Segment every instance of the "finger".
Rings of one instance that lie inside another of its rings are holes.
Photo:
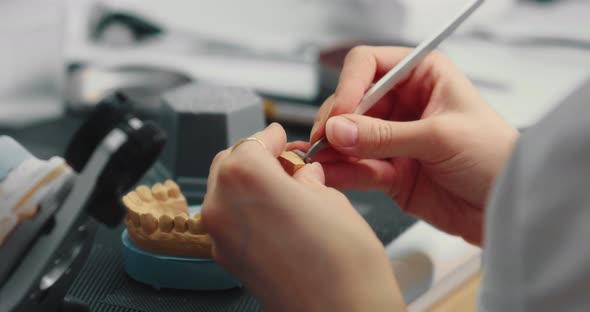
[[[234,151],[241,151],[243,150],[253,152],[259,152],[263,149],[267,150],[272,154],[274,158],[278,157],[285,149],[286,144],[287,140],[286,132],[280,124],[276,123],[272,123],[272,124],[262,131],[256,133],[252,136],[260,140],[263,144],[253,141],[244,142],[234,147]]]
[[[276,158],[284,148],[286,144],[286,134],[283,128],[278,123],[273,123],[264,130],[252,135],[262,142],[261,143],[254,141],[247,141],[222,152],[218,153],[211,165],[208,179],[207,188],[208,193],[213,192],[218,183],[219,171],[221,165],[230,155],[234,151],[239,151],[242,155],[249,155],[249,163],[253,159],[257,160],[264,155],[268,155],[267,150],[273,155],[272,158]]]
[[[328,97],[320,107],[315,117],[313,126],[310,132],[310,141],[313,142],[323,136],[324,136],[324,132],[323,125],[325,124],[325,120],[327,119],[334,104],[334,96],[333,94]]]
[[[301,141],[295,141],[287,143],[285,150],[290,151],[295,150],[299,150],[303,152],[307,152],[311,146],[309,142]]]
[[[234,202],[245,201],[267,197],[276,193],[281,194],[278,190],[283,182],[291,180],[291,177],[287,175],[277,159],[278,157],[285,149],[287,137],[284,129],[277,123],[273,123],[264,130],[256,133],[252,137],[257,139],[255,140],[242,141],[233,147],[230,154],[223,161],[219,168],[215,182],[217,188],[223,188],[223,192],[232,196]]]
[[[324,163],[331,162],[350,161],[354,161],[358,160],[358,158],[349,156],[342,153],[330,147],[327,147],[319,152],[310,159],[314,162]]]
[[[317,163],[308,164],[303,167],[296,172],[293,176],[294,179],[300,183],[305,185],[314,187],[319,186],[324,186],[325,182],[324,172],[322,167],[323,166],[316,162]]]
[[[352,113],[360,102],[365,93],[373,83],[403,59],[411,50],[399,47],[373,47],[361,46],[352,49],[347,55],[345,61],[334,96],[333,102],[328,110],[322,112],[317,123],[310,136],[312,144],[324,135],[324,127],[326,122],[330,117],[341,114]]]
[[[398,180],[396,170],[389,161],[365,159],[354,162],[345,162],[327,163],[323,164],[326,180],[326,185],[341,190],[380,190],[389,193],[395,187]]]
[[[426,119],[408,122],[387,121],[365,116],[349,114],[333,117],[327,122],[326,128],[327,138],[330,143],[331,147],[346,155],[361,158],[381,159],[402,156],[406,156],[423,160],[428,160],[437,155],[437,149],[435,137],[437,133],[432,127],[432,119]]]
[[[207,181],[207,192],[210,192],[215,189],[215,186],[217,179],[219,168],[220,165],[223,161],[230,153],[230,149],[226,149],[218,153],[214,158],[211,164]]]

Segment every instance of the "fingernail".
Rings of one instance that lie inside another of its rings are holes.
[[[353,122],[346,118],[337,116],[329,119],[326,125],[326,132],[328,136],[328,139],[331,144],[343,147],[351,147],[357,144],[358,138],[358,129],[357,125]]]

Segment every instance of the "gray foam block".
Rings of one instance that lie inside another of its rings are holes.
[[[161,162],[180,186],[184,194],[196,201],[202,200],[206,187],[206,180],[211,162],[218,152],[234,144],[239,140],[263,129],[265,124],[261,98],[252,90],[246,88],[225,86],[201,82],[196,82],[173,90],[163,95],[163,101],[161,119],[162,128],[167,131],[169,138],[168,142],[162,154]]]

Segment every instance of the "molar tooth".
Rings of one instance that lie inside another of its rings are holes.
[[[159,219],[159,223],[160,231],[163,232],[167,233],[171,232],[174,227],[174,220],[169,216],[165,214],[162,214]]]
[[[165,201],[168,198],[166,189],[164,187],[161,183],[156,183],[152,188],[152,192],[155,198],[156,198],[161,201]]]
[[[130,192],[130,193],[124,196],[123,198],[123,202],[125,205],[126,206],[131,209],[135,209],[141,205],[141,201],[138,196],[135,192]]]
[[[176,198],[178,199],[168,201],[166,204],[165,209],[166,213],[167,213],[172,216],[177,216],[181,215],[188,219],[188,206],[186,200],[183,199],[185,198]]]
[[[141,207],[144,203],[144,202],[139,195],[135,192],[134,191],[131,195],[131,197],[137,207]]]
[[[131,221],[134,226],[139,227],[140,225],[140,218],[138,214],[138,213],[131,209],[127,209],[127,213],[128,217]]]
[[[185,217],[183,216],[176,216],[174,219],[174,223],[175,231],[180,233],[184,233],[187,229],[187,221]]]
[[[150,213],[145,213],[140,216],[140,218],[141,226],[144,232],[149,235],[153,233],[158,227],[158,220]]]
[[[153,199],[152,193],[148,187],[144,185],[143,185],[136,187],[136,192],[141,199],[146,202],[151,202]]]
[[[188,220],[188,228],[191,234],[206,234],[206,232],[203,227],[200,214],[199,214],[195,216],[195,217]]]
[[[164,184],[164,185],[168,190],[168,196],[171,197],[175,198],[180,196],[181,195],[179,186],[173,181],[171,180],[167,180]]]

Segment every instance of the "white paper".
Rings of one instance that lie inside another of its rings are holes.
[[[404,19],[403,30],[400,34],[403,38],[420,41],[438,30],[459,12],[458,11],[474,0],[397,0],[403,4],[404,12]],[[514,7],[516,0],[487,0],[456,30],[457,34],[469,32],[483,25],[489,25],[505,15]]]
[[[590,20],[588,17],[590,13],[590,2],[586,0],[562,0],[547,4],[531,3],[524,3],[515,8],[504,16],[482,26],[478,31],[490,35],[493,39],[518,44],[548,44],[563,45],[565,40],[570,41],[570,44],[590,45]]]
[[[489,104],[513,125],[520,128],[528,127],[540,119],[553,108],[559,104],[590,77],[590,61],[586,55],[586,62],[581,63],[575,59],[563,59],[560,55],[571,55],[564,51],[556,51],[551,55],[545,50],[517,48],[474,40],[474,41],[457,40],[448,42],[441,47],[442,52],[448,57],[473,81]]]

